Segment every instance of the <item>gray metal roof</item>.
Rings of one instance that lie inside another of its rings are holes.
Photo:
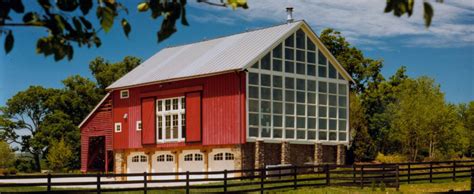
[[[166,81],[213,74],[236,70],[241,70],[254,61],[274,44],[291,32],[296,30],[304,21],[295,22],[247,32],[190,44],[179,46],[166,48],[160,51],[145,61],[126,75],[107,87],[107,89],[115,89]]]

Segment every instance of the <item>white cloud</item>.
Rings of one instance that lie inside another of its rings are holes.
[[[329,27],[340,31],[353,43],[362,46],[386,47],[387,43],[384,38],[403,37],[402,45],[409,46],[434,47],[456,47],[474,44],[474,3],[470,0],[446,1],[442,3],[432,2],[435,12],[431,27],[427,30],[424,26],[422,0],[416,0],[414,13],[411,17],[403,16],[399,18],[390,13],[388,14],[383,13],[386,1],[380,0],[311,0],[249,0],[250,9],[246,10],[229,11],[229,10],[201,4],[190,3],[194,7],[208,11],[215,12],[215,14],[207,14],[200,19],[204,22],[215,21],[232,25],[237,25],[239,19],[250,21],[259,20],[274,22],[283,22],[286,18],[285,7],[289,6],[294,7],[294,19],[303,19],[309,23],[316,32]]]

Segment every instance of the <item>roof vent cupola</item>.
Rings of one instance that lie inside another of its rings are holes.
[[[293,7],[288,7],[286,8],[287,16],[287,23],[292,23],[294,21],[293,16]]]

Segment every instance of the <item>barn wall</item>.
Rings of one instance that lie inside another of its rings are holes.
[[[130,97],[126,99],[120,99],[120,91],[113,91],[113,122],[122,122],[122,132],[118,133],[114,133],[114,149],[125,149],[129,148],[138,149],[143,148],[141,138],[141,131],[136,131],[136,122],[141,120],[141,110],[140,99],[151,94],[157,97],[157,99],[178,96],[184,96],[186,92],[190,92],[189,88],[193,89],[200,88],[202,95],[202,142],[194,143],[187,143],[183,142],[175,143],[159,143],[150,147],[176,147],[194,145],[218,145],[237,144],[245,142],[245,122],[245,107],[245,91],[241,89],[245,88],[245,73],[229,73],[227,74],[218,75],[207,77],[152,85],[133,88],[129,89]],[[128,114],[127,118],[124,118],[124,114]],[[145,147],[149,148],[150,144]]]
[[[104,101],[88,120],[80,129],[81,135],[81,171],[87,171],[87,165],[89,153],[88,154],[89,146],[89,138],[96,136],[105,136],[106,151],[114,149],[112,145],[113,141],[112,134],[113,129],[112,118],[112,103],[110,97]]]

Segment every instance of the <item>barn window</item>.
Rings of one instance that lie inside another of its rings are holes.
[[[132,162],[139,162],[139,156],[133,156],[132,158]]]
[[[180,141],[184,140],[185,136],[185,96],[165,99],[161,99],[157,100],[157,119],[158,123],[157,130],[158,135],[157,136],[159,141]]]
[[[193,154],[188,154],[184,156],[184,161],[192,161],[193,159]]]
[[[122,128],[121,123],[115,123],[114,126],[115,132],[121,132],[122,130]]]
[[[147,157],[143,155],[140,156],[140,161],[143,162],[147,162]]]
[[[174,158],[173,156],[168,154],[167,156],[166,154],[166,161],[171,162],[175,159]]]
[[[168,162],[172,162],[174,159],[172,155],[166,154],[162,154],[164,155],[160,155],[157,157],[157,161],[159,162],[163,162],[167,161]]]
[[[123,99],[129,98],[129,90],[121,90],[120,93],[120,98]]]
[[[219,161],[219,160],[223,160],[223,153],[219,153],[214,155],[214,160]]]
[[[302,30],[298,30],[270,51],[271,55],[267,55],[255,64],[263,64],[267,65],[268,61],[272,62],[271,69],[252,66],[248,70],[247,83],[248,129],[247,133],[249,139],[287,139],[297,141],[348,141],[348,118],[349,114],[348,103],[348,81],[340,78],[340,73],[334,65],[334,61],[328,58],[318,45]],[[227,158],[224,152],[223,159]]]
[[[143,155],[137,155],[132,157],[132,162],[147,162],[147,156]]]
[[[136,129],[137,131],[141,131],[142,129],[142,122],[141,121],[137,121],[136,124]]]
[[[195,157],[194,160],[197,161],[202,161],[203,159],[203,155],[201,154],[195,154],[194,157]]]
[[[225,153],[225,160],[234,160],[234,154],[230,153]]]
[[[160,162],[164,162],[165,160],[165,155],[160,155],[157,157],[157,161]]]

